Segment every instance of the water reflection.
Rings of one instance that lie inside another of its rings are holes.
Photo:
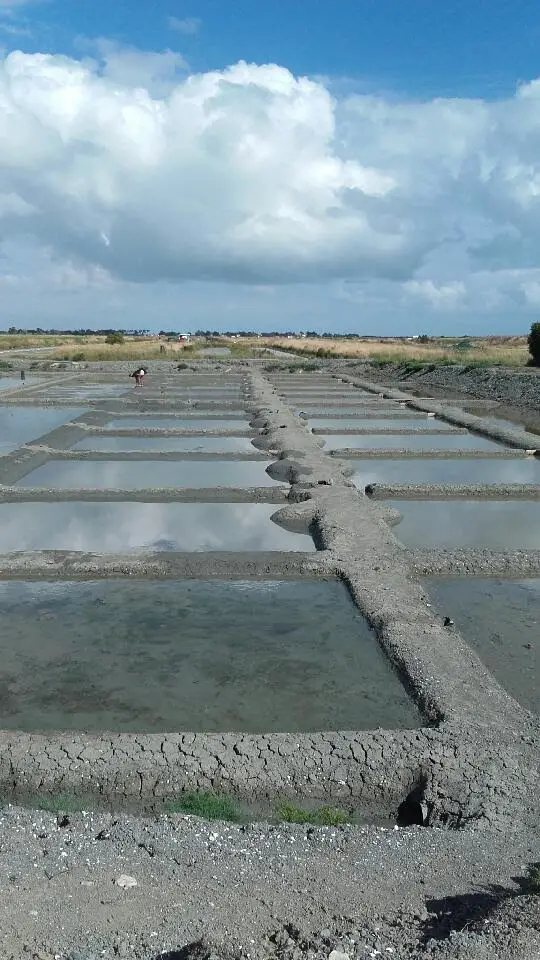
[[[311,536],[287,532],[269,519],[277,508],[272,504],[174,503],[92,503],[88,502],[44,503],[0,503],[0,553],[39,550],[68,550],[102,553],[127,552],[143,549],[158,551],[276,551],[313,551],[314,547]]]
[[[413,430],[417,431],[442,430],[450,431],[454,429],[451,425],[439,420],[417,417],[411,417],[391,419],[380,418],[367,418],[363,419],[359,414],[358,418],[339,419],[335,418],[330,419],[322,418],[309,420],[309,427],[317,429],[335,429],[336,434],[341,429],[351,429],[368,430],[372,432],[391,430]]]
[[[248,437],[202,437],[197,435],[185,437],[141,437],[137,435],[131,437],[105,436],[91,436],[74,444],[72,450],[116,451],[120,452],[141,450],[161,452],[169,451],[251,453],[257,452]]]
[[[482,547],[501,550],[508,549],[540,549],[540,501],[416,501],[388,500],[404,517],[394,529],[395,535],[409,547],[430,547],[457,548]]]
[[[3,727],[28,730],[61,729],[154,732],[191,730],[200,731],[296,732],[334,729],[415,728],[422,722],[364,620],[337,583],[180,581],[158,582],[120,580],[79,583],[0,583],[3,629],[0,639],[2,712]]]
[[[384,436],[380,434],[364,435],[333,435],[323,437],[325,450],[349,448],[374,449],[449,450],[501,450],[502,445],[483,437],[469,433],[467,434],[429,435],[396,435]]]
[[[60,409],[36,407],[0,407],[0,453],[8,453],[25,443],[41,438],[45,434],[75,418],[79,417],[85,412],[84,408],[66,408]]]
[[[425,484],[531,484],[540,482],[540,460],[525,456],[514,459],[468,459],[464,458],[448,459],[380,459],[359,461],[351,480],[362,490],[369,483],[404,484],[412,483]]]
[[[123,385],[90,385],[78,387],[77,386],[67,387],[48,388],[46,394],[48,398],[78,401],[79,400],[90,400],[109,399],[123,396],[129,390],[129,386]]]
[[[397,406],[390,407],[386,404],[380,407],[372,405],[367,406],[363,404],[355,406],[341,406],[334,409],[330,406],[321,401],[315,404],[312,403],[303,405],[298,403],[294,403],[294,409],[296,413],[302,412],[307,414],[308,418],[320,418],[328,422],[330,418],[322,417],[323,414],[336,413],[336,419],[342,420],[345,417],[361,418],[366,413],[378,412],[393,413],[398,409]]]
[[[0,378],[0,391],[11,389],[17,387],[25,388],[25,386],[34,384],[38,381],[33,377],[27,377],[23,382],[20,377],[14,378]]]
[[[157,428],[162,429],[184,430],[196,432],[203,430],[239,430],[243,432],[250,428],[248,419],[202,418],[190,418],[146,417],[142,415],[138,417],[128,417],[114,420],[106,424],[106,429],[114,430],[121,429],[136,429],[140,430]]]
[[[49,461],[21,479],[16,485],[26,487],[101,489],[108,488],[129,489],[167,487],[212,488],[217,487],[266,487],[279,485],[278,481],[272,479],[266,472],[267,461],[171,461],[86,461]]]

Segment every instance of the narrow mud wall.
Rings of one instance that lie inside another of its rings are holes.
[[[469,367],[465,365],[428,365],[415,371],[403,364],[387,364],[380,367],[370,363],[359,364],[353,368],[349,361],[346,366],[349,373],[382,383],[398,382],[403,384],[403,389],[417,389],[423,385],[459,392],[469,396],[521,407],[540,408],[540,372],[533,369],[520,371],[503,369],[494,367],[490,368]]]

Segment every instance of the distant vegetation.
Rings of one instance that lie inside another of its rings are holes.
[[[115,331],[110,333],[106,336],[105,341],[108,345],[119,345],[124,344],[125,338],[123,334],[119,331]]]
[[[529,336],[459,337],[438,337],[422,334],[414,338],[393,337],[382,338],[327,334],[317,335],[313,330],[303,334],[268,333],[263,336],[250,332],[239,334],[221,334],[216,331],[197,330],[190,341],[180,341],[174,331],[160,331],[159,335],[144,331],[103,329],[96,331],[85,329],[66,331],[36,329],[32,331],[11,327],[8,333],[0,334],[0,350],[20,350],[44,347],[56,349],[45,355],[47,360],[87,362],[113,359],[140,362],[158,359],[180,360],[179,353],[189,360],[198,359],[200,349],[215,346],[228,348],[232,359],[258,357],[265,349],[312,358],[313,363],[323,359],[342,358],[360,362],[367,361],[381,365],[390,363],[429,364],[460,364],[472,367],[498,365],[517,366],[540,366],[540,323],[533,323]]]
[[[490,366],[494,365],[525,366],[528,361],[527,338],[523,336],[475,338],[471,337],[453,338],[432,338],[424,335],[414,339],[390,338],[340,338],[267,337],[257,340],[258,345],[262,345],[285,352],[323,358],[345,358],[359,362],[368,361],[380,365],[392,363],[415,363],[419,368],[425,364],[464,364],[468,366]]]
[[[529,362],[531,366],[540,366],[540,322],[536,322],[532,324],[528,339],[528,345],[530,356]]]

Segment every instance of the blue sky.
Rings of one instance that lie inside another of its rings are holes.
[[[513,93],[517,81],[531,79],[538,74],[538,49],[540,41],[540,14],[536,0],[455,0],[449,5],[428,0],[294,0],[194,0],[187,4],[160,0],[54,0],[43,5],[33,5],[25,12],[33,36],[17,38],[17,44],[27,50],[77,54],[76,37],[105,37],[146,50],[162,50],[167,47],[180,48],[194,71],[218,70],[241,59],[258,63],[276,62],[297,73],[355,80],[361,89],[385,90],[408,95],[490,97]],[[185,33],[168,27],[171,17],[185,24]]]
[[[178,314],[184,326],[314,328],[403,334],[522,331],[540,314],[540,102],[539,65],[540,9],[532,0],[456,0],[450,5],[421,0],[198,0],[186,3],[115,0],[0,0],[0,40],[5,56],[0,87],[0,243],[0,291],[10,322],[71,324],[74,312],[85,325],[95,313],[116,315],[119,326],[174,326]]]

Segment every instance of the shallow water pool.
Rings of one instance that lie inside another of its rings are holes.
[[[0,583],[3,629],[0,640],[2,713],[3,728],[30,730],[72,729],[153,733],[183,731],[256,733],[418,727],[421,719],[365,621],[340,584],[331,582],[116,581]]]
[[[136,550],[201,552],[210,551],[290,551],[313,552],[315,548],[311,536],[287,530],[270,520],[277,508],[275,504],[96,502],[50,502],[0,503],[0,553],[40,550],[62,550],[101,553],[122,553]]]

